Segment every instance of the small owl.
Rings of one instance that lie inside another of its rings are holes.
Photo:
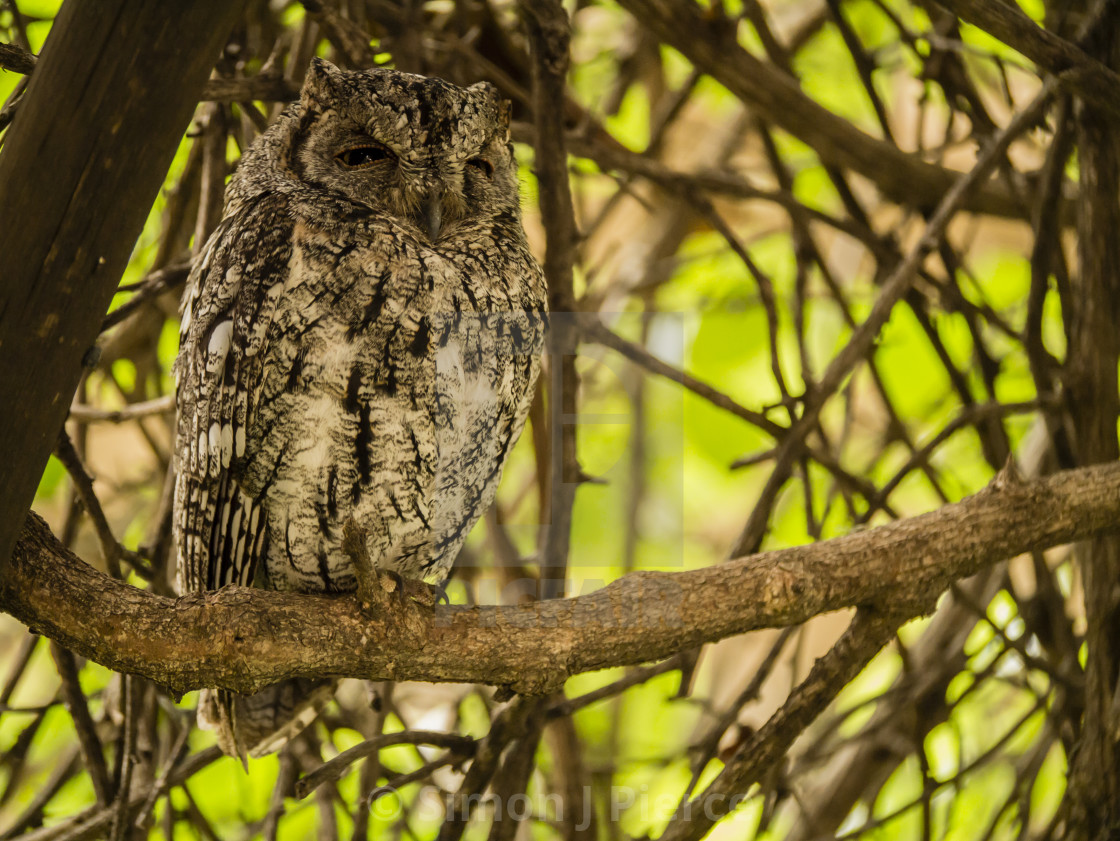
[[[352,518],[366,535],[370,557],[380,568],[436,583],[444,580],[467,534],[493,500],[506,457],[521,432],[531,401],[547,319],[544,278],[528,247],[520,216],[519,185],[509,134],[509,109],[489,83],[460,88],[439,80],[382,69],[348,73],[315,58],[298,100],[246,151],[227,192],[225,216],[196,259],[185,296],[176,369],[178,421],[174,526],[181,593],[238,584],[305,592],[341,592],[356,588],[354,565],[342,548],[343,525]],[[289,682],[249,698],[222,691],[206,694],[199,719],[217,729],[222,748],[239,756],[267,752],[281,741],[274,733],[301,726],[291,715],[312,693],[313,684]]]

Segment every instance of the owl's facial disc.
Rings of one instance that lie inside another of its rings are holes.
[[[495,88],[483,82],[465,89],[443,81],[381,69],[345,73],[321,61],[313,64],[301,97],[305,115],[296,144],[294,167],[301,179],[390,217],[415,230],[417,236],[433,243],[489,223],[495,218],[507,219],[519,217],[516,167],[508,139],[508,114]]]

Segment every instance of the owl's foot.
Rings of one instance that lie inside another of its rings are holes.
[[[373,563],[366,544],[366,533],[353,518],[348,518],[343,525],[342,550],[349,556],[353,563],[357,585],[357,596],[359,604],[366,611],[374,606],[387,607],[389,594],[400,589],[400,576],[390,572],[379,570]]]
[[[398,593],[402,601],[408,600],[426,607],[431,607],[441,602],[448,603],[448,598],[442,586],[430,584],[418,579],[405,578],[395,571],[378,569],[377,573],[382,591],[389,593]]]
[[[404,596],[408,583],[399,573],[394,570],[377,568],[376,573],[377,583],[382,594],[396,594],[398,598]]]
[[[430,584],[420,580],[406,579],[405,584],[408,591],[407,595],[414,601],[426,607],[432,607],[439,604],[450,604],[445,588],[440,584]]]
[[[403,578],[396,570],[378,568],[371,559],[366,544],[366,533],[351,517],[343,525],[342,550],[353,560],[357,585],[357,598],[364,609],[374,606],[388,607],[390,598],[394,598],[400,602],[408,600],[429,608],[440,602],[448,603],[448,598],[442,586],[428,584],[420,580]]]

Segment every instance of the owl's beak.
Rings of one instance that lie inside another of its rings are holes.
[[[442,196],[439,190],[432,190],[428,195],[424,205],[424,218],[431,241],[435,242],[438,238],[442,225]]]

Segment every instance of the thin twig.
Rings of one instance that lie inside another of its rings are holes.
[[[124,580],[120,563],[126,552],[115,538],[93,487],[93,479],[88,473],[68,434],[62,429],[54,453],[69,473],[75,489],[96,531],[107,570],[111,576],[119,580]]]
[[[120,323],[142,306],[164,293],[179,287],[188,279],[190,268],[189,263],[184,262],[171,265],[151,273],[142,280],[129,300],[114,309],[102,320],[101,331],[103,333]]]
[[[169,789],[171,774],[176,766],[181,762],[189,748],[188,740],[192,730],[191,722],[187,719],[181,723],[180,730],[161,768],[155,781],[151,786],[146,800],[139,810],[132,822],[134,827],[140,830],[145,830],[151,815],[159,798],[165,795]]]
[[[908,291],[922,262],[944,236],[950,222],[962,207],[970,192],[986,179],[1013,140],[1037,123],[1051,100],[1056,85],[1052,80],[1046,83],[1030,105],[1017,114],[991,145],[982,152],[972,170],[960,177],[939,204],[919,241],[891,273],[867,317],[855,330],[848,343],[834,358],[811,394],[807,395],[801,416],[780,443],[774,469],[753,512],[731,551],[732,556],[753,551],[759,544],[773,500],[786,482],[806,436],[812,431],[829,397],[834,394],[855,367],[868,356],[875,340],[897,303]]]
[[[51,653],[57,666],[61,682],[61,692],[67,709],[70,714],[76,731],[84,765],[92,784],[98,805],[107,806],[113,799],[115,791],[110,781],[103,748],[80,685],[77,665],[73,654],[52,640]]]
[[[896,629],[907,617],[899,614],[881,614],[860,610],[842,637],[826,655],[817,661],[807,678],[797,687],[783,706],[752,738],[746,740],[712,783],[702,793],[679,809],[661,836],[662,841],[699,841],[718,819],[732,811],[759,776],[774,765],[801,732],[893,636]]]
[[[497,770],[501,756],[509,744],[521,736],[530,716],[538,706],[539,700],[523,696],[516,696],[492,721],[489,733],[478,745],[472,762],[459,788],[449,802],[445,818],[436,841],[459,841],[479,800],[479,795],[484,791]]]
[[[365,741],[339,754],[294,783],[294,792],[296,799],[302,799],[324,783],[336,781],[346,774],[353,763],[370,756],[388,746],[404,744],[429,745],[448,748],[452,752],[468,758],[477,746],[474,739],[456,734],[427,731],[403,731],[384,734]]]
[[[30,632],[22,637],[18,650],[12,658],[11,664],[3,685],[0,689],[0,705],[7,705],[20,680],[23,676],[38,644],[43,638],[36,634]]]
[[[80,423],[110,423],[117,424],[153,415],[171,413],[174,409],[174,395],[165,395],[146,401],[129,404],[119,409],[103,409],[95,406],[73,403],[70,410],[70,418]]]
[[[90,808],[59,824],[32,831],[21,837],[20,841],[87,841],[105,837],[113,819],[118,813],[116,804],[104,808],[98,807]],[[169,775],[169,787],[181,786],[196,773],[225,755],[218,746],[213,746],[187,758]],[[126,810],[130,815],[138,812],[144,806],[147,796],[147,792],[128,799]]]
[[[681,668],[684,662],[684,654],[678,654],[658,664],[632,669],[623,677],[607,685],[573,698],[562,698],[549,706],[546,713],[551,717],[561,717],[568,716],[590,705],[615,696],[635,686],[643,684],[656,677]]]

